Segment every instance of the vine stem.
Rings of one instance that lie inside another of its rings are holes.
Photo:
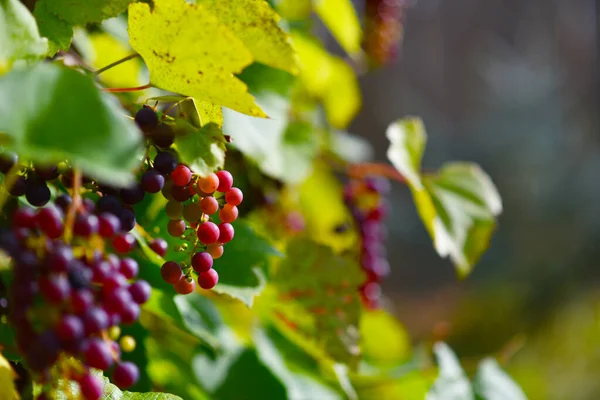
[[[18,163],[11,168],[5,176],[4,184],[4,188],[0,192],[0,210],[2,210],[5,204],[9,197],[9,191],[13,186],[17,180],[19,175],[20,167]]]
[[[385,177],[403,183],[407,183],[406,178],[401,174],[392,166],[388,164],[380,163],[360,163],[348,166],[346,171],[349,176],[360,179],[365,177],[369,175],[376,175]]]
[[[116,93],[121,92],[132,92],[144,90],[153,87],[152,83],[148,83],[148,84],[140,86],[135,87],[123,88],[103,88],[102,90],[106,92]]]
[[[135,58],[139,56],[139,54],[137,53],[133,53],[106,66],[99,69],[94,72],[94,75],[98,75],[120,64]]]
[[[75,219],[76,212],[81,206],[81,196],[80,194],[82,182],[82,173],[79,168],[74,169],[73,182],[73,188],[72,203],[68,210],[67,216],[66,216],[64,232],[66,243],[70,242],[71,237]]]

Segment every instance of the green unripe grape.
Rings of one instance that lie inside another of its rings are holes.
[[[112,326],[108,331],[108,335],[110,339],[115,340],[121,335],[121,331],[120,327],[116,326]]]
[[[136,343],[135,339],[131,336],[127,335],[128,336],[123,336],[120,340],[120,346],[122,351],[126,352],[130,352],[134,351],[136,347]]]
[[[183,215],[184,219],[190,222],[197,222],[202,216],[202,210],[199,204],[197,203],[190,203],[185,206],[183,210]]]
[[[172,200],[166,204],[165,209],[167,215],[170,219],[175,220],[180,220],[183,215],[184,207],[182,203]]]

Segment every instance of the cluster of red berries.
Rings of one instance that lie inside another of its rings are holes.
[[[364,47],[366,52],[373,64],[378,65],[387,64],[395,58],[403,35],[403,21],[407,6],[407,0],[367,0],[365,6],[365,36]]]
[[[214,259],[220,258],[224,251],[223,246],[234,238],[234,227],[230,224],[238,218],[238,207],[244,198],[241,189],[233,187],[233,177],[229,172],[224,170],[201,177],[193,174],[187,166],[180,164],[175,167],[162,191],[163,195],[167,199],[166,212],[170,220],[167,227],[168,232],[171,236],[178,237],[185,242],[175,250],[190,253],[189,264],[170,261],[165,262],[161,269],[161,277],[168,283],[172,284],[177,293],[186,294],[195,291],[196,283],[191,274],[192,269],[198,273],[197,283],[202,289],[211,289],[218,283],[218,273],[212,268]],[[215,223],[210,218],[217,214],[221,223]]]
[[[369,308],[378,308],[381,296],[380,281],[389,274],[390,266],[386,258],[384,243],[386,236],[386,229],[382,222],[387,212],[387,204],[383,196],[389,193],[390,187],[389,183],[385,178],[375,177],[368,177],[362,180],[353,180],[345,187],[344,199],[351,211],[354,219],[360,230],[361,240],[361,248],[360,261],[361,267],[366,274],[367,279],[360,288],[361,296],[365,305]]]
[[[17,346],[27,364],[49,394],[57,382],[50,379],[52,369],[58,376],[78,382],[83,396],[89,400],[99,399],[102,395],[102,381],[91,374],[90,367],[109,372],[112,382],[122,388],[128,388],[138,380],[139,372],[135,364],[121,360],[121,345],[109,338],[108,331],[122,325],[133,324],[140,316],[140,306],[150,298],[151,287],[145,280],[135,280],[139,265],[133,258],[119,257],[116,253],[126,253],[133,249],[132,236],[122,229],[119,218],[113,214],[99,209],[91,202],[87,202],[78,210],[72,210],[73,205],[69,195],[61,195],[53,205],[35,210],[25,207],[17,208],[12,215],[11,228],[0,233],[0,246],[13,260],[13,279],[9,288],[9,321],[16,329]],[[71,227],[67,226],[66,215],[75,212]],[[115,253],[108,250],[112,243]]]

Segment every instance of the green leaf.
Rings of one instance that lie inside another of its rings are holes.
[[[196,4],[203,5],[212,13],[240,39],[251,52],[255,60],[266,65],[283,70],[293,74],[297,74],[297,58],[288,34],[284,32],[278,24],[279,17],[265,0],[196,0]]]
[[[300,79],[308,93],[322,103],[325,109],[328,120],[333,127],[341,129],[347,126],[361,107],[361,94],[356,75],[352,68],[343,59],[329,54],[318,40],[294,31],[292,35],[300,60]]]
[[[225,110],[225,117],[224,130],[233,137],[233,145],[249,158],[256,161],[262,172],[272,177],[290,183],[300,183],[310,174],[313,162],[319,148],[319,137],[311,125],[299,122],[288,123],[289,104],[285,99],[277,95],[270,94],[261,96],[258,101],[270,116],[269,120],[249,117],[229,110]]]
[[[506,372],[505,373],[494,358],[487,358],[480,362],[474,384],[475,392],[486,400],[526,400],[527,398],[523,391],[511,377]]]
[[[181,295],[175,296],[174,300],[178,310],[183,319],[184,323],[190,332],[210,345],[214,349],[220,348],[220,342],[218,338],[218,330],[222,323],[219,312],[210,300],[195,293],[188,295]]]
[[[17,0],[0,0],[0,74],[14,62],[18,60],[32,61],[42,58],[46,55],[48,48],[47,40],[41,37],[38,31],[35,19],[31,14],[25,5]]]
[[[225,139],[222,131],[217,124],[212,122],[197,130],[188,133],[178,134],[176,137],[175,144],[178,150],[180,161],[188,165],[193,172],[202,176],[205,176],[214,171],[223,168],[225,161]]]
[[[55,55],[60,50],[66,50],[70,47],[73,36],[73,25],[61,19],[49,11],[47,4],[49,0],[41,0],[36,2],[34,12],[35,17],[39,28],[40,34],[48,39],[48,51],[47,55],[51,57]]]
[[[427,394],[426,400],[472,400],[474,397],[471,385],[456,356],[449,346],[441,342],[434,344],[434,351],[437,359],[439,370],[439,374],[433,385]]]
[[[353,385],[356,389],[359,400],[403,399],[404,400],[421,400],[425,399],[428,391],[434,381],[435,377],[421,371],[411,371],[395,379],[385,376],[354,375],[352,379]]]
[[[226,294],[241,301],[249,307],[252,306],[255,296],[261,293],[266,283],[266,270],[271,256],[280,256],[280,254],[267,240],[260,236],[246,222],[238,220],[233,224],[235,231],[235,239],[226,245],[226,249],[222,257],[215,261],[213,268],[219,273],[219,282],[213,290],[218,293]]]
[[[404,176],[411,190],[419,214],[434,243],[435,249],[441,257],[449,257],[456,267],[460,277],[466,277],[487,248],[496,224],[495,217],[502,212],[501,198],[489,176],[477,164],[460,162],[446,164],[435,174],[421,175],[420,167],[426,141],[426,134],[422,122],[416,118],[397,121],[387,129],[387,136],[391,143],[387,153],[389,159],[397,170]]]
[[[252,54],[238,37],[202,4],[189,4],[182,0],[154,0],[152,10],[147,3],[132,3],[129,8],[129,26],[130,42],[133,48],[142,56],[148,67],[152,84],[163,89],[191,96],[199,100],[225,106],[250,115],[265,117],[263,111],[254,103],[254,99],[247,91],[247,86],[233,75],[240,72],[253,61]]]
[[[284,71],[280,70],[258,63],[253,63],[242,71],[243,72],[237,76],[245,83],[246,83],[251,93],[257,95],[266,92],[273,92],[287,98],[290,94],[291,90],[297,79],[298,78]],[[274,117],[269,114],[272,118]]]
[[[104,382],[103,389],[103,394],[100,400],[183,400],[179,397],[171,394],[165,393],[151,392],[141,393],[137,392],[121,391],[117,386],[113,384],[105,377],[103,377]]]
[[[297,237],[289,242],[286,251],[286,258],[282,261],[272,282],[278,293],[278,299],[274,301],[273,312],[277,318],[283,319],[287,325],[292,327],[321,348],[333,359],[356,368],[360,350],[358,345],[360,337],[358,327],[361,309],[358,288],[364,279],[363,273],[354,257],[335,254],[330,247],[318,244],[311,240]]]
[[[129,3],[134,0],[90,0],[86,1],[82,0],[49,0],[51,1],[41,0],[46,2],[46,6],[47,10],[68,23],[72,25],[85,25],[89,23],[98,23],[104,20],[118,15],[126,10]]]
[[[90,78],[70,69],[53,64],[39,64],[27,69],[16,70],[0,78],[0,132],[4,132],[11,140],[7,146],[25,159],[37,162],[58,162],[67,159],[76,167],[81,168],[84,172],[106,183],[119,184],[128,184],[133,178],[132,170],[140,164],[136,155],[141,153],[142,138],[139,131],[133,122],[122,115],[121,107],[113,96],[101,92]]]
[[[347,53],[355,54],[361,51],[362,33],[359,19],[354,8],[351,0],[314,0],[314,7],[316,12],[330,31]]]

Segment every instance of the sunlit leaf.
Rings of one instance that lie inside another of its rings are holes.
[[[6,358],[0,353],[0,396],[6,396],[7,399],[18,399],[19,396],[14,383],[15,378],[17,377],[15,372],[10,364]]]
[[[240,39],[205,6],[201,4],[189,4],[182,0],[154,0],[152,10],[149,4],[135,3],[129,7],[129,32],[131,45],[143,58],[149,69],[152,84],[163,89],[191,96],[199,100],[225,106],[250,115],[265,116],[261,109],[254,103],[254,99],[247,91],[246,85],[234,76],[253,61],[252,54]]]
[[[89,35],[90,43],[93,49],[94,56],[90,61],[93,67],[97,69],[104,67],[116,61],[132,54],[133,50],[128,46],[107,33],[93,33]],[[118,65],[104,72],[98,77],[110,87],[132,87],[140,85],[139,75],[141,70],[141,62],[138,57]]]
[[[343,128],[347,126],[358,111],[361,105],[361,96],[356,75],[350,65],[340,58],[329,54],[318,41],[298,33],[292,33],[294,41],[300,60],[300,78],[309,94],[321,101],[324,107],[330,124],[337,128]]]
[[[354,54],[360,51],[362,39],[362,32],[360,22],[351,0],[313,0],[314,6],[316,12],[343,48],[350,54]]]
[[[46,2],[46,7],[48,11],[72,25],[84,25],[90,23],[98,23],[108,18],[114,17],[126,10],[128,5],[132,0],[100,0],[80,1],[66,0],[42,0]]]
[[[178,134],[175,141],[179,155],[180,161],[189,166],[192,171],[199,175],[204,176],[223,167],[225,162],[225,139],[222,131],[216,123],[209,123],[198,130],[194,129],[188,133]]]
[[[439,374],[433,385],[427,394],[426,400],[474,400],[474,395],[469,380],[462,368],[458,359],[449,346],[441,342],[434,344],[434,350],[438,364]]]
[[[0,74],[14,62],[18,60],[32,61],[44,57],[48,50],[48,41],[40,36],[35,19],[24,4],[17,0],[0,0]]]
[[[136,156],[141,152],[142,139],[139,131],[133,122],[123,115],[115,98],[99,90],[92,79],[73,70],[53,64],[38,64],[31,68],[16,70],[0,78],[0,131],[6,133],[11,142],[6,146],[15,151],[25,159],[40,162],[58,162],[68,159],[71,164],[102,181],[114,184],[128,184],[133,178],[132,170],[140,164]]]
[[[487,358],[480,362],[474,384],[475,392],[486,400],[527,400],[526,396],[516,382],[505,372],[504,372],[495,359],[491,358]]]
[[[49,11],[46,5],[50,0],[40,0],[35,3],[34,15],[37,21],[40,35],[48,39],[48,56],[53,56],[60,50],[66,50],[70,47],[73,36],[73,26],[69,23],[61,19]]]
[[[383,310],[371,310],[363,312],[360,323],[361,343],[364,358],[372,364],[379,366],[393,366],[406,359],[411,350],[411,343],[408,333],[398,320]]]
[[[478,165],[471,163],[457,162],[444,165],[437,173],[424,175],[420,173],[421,162],[426,142],[426,135],[422,122],[417,119],[399,120],[388,127],[387,134],[390,144],[387,154],[390,161],[406,180],[411,190],[419,214],[434,243],[437,253],[443,257],[449,257],[456,267],[460,278],[469,274],[475,264],[487,248],[496,224],[495,217],[501,213],[502,207],[500,196],[491,179]]]

